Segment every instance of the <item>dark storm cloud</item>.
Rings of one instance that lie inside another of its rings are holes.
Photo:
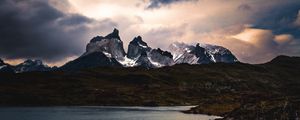
[[[86,38],[84,38],[87,33],[91,29],[86,26],[92,24],[99,27],[104,26],[104,27],[113,25],[113,27],[117,25],[109,20],[105,20],[101,22],[98,22],[94,20],[78,14],[67,14],[60,11],[51,6],[47,0],[1,0],[0,3],[0,57],[8,59],[20,59],[33,58],[42,59],[48,61],[56,61],[64,59],[65,57],[77,55],[81,54],[84,50]]]
[[[173,3],[182,2],[197,1],[199,0],[150,0],[149,3],[149,5],[147,7],[148,9],[159,8],[164,5],[168,5]]]
[[[268,29],[273,31],[275,35],[276,34],[284,34],[288,33],[292,35],[297,38],[299,38],[300,37],[300,33],[299,28],[293,25],[293,24],[297,18],[298,13],[300,9],[300,2],[298,1],[285,1],[284,3],[278,4],[272,7],[265,9],[267,10],[257,12],[253,17],[256,19],[254,23],[254,27],[264,29]]]

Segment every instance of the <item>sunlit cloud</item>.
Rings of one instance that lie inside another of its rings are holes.
[[[60,48],[65,48],[60,52],[55,52],[61,56],[55,58],[51,57],[47,57],[39,54],[30,54],[28,50],[22,53],[16,51],[17,56],[13,56],[0,54],[0,57],[15,59],[26,59],[25,56],[29,54],[31,58],[40,58],[51,64],[59,64],[74,56],[79,56],[84,52],[86,43],[93,37],[97,35],[106,35],[115,27],[119,29],[122,40],[126,49],[129,42],[136,36],[141,35],[146,42],[154,48],[159,47],[163,49],[167,49],[170,43],[178,41],[192,44],[199,43],[206,43],[220,45],[230,49],[242,62],[259,63],[268,61],[278,54],[293,55],[300,55],[299,50],[299,39],[300,35],[299,31],[300,23],[300,2],[296,0],[225,0],[135,0],[119,0],[115,1],[109,0],[45,0],[55,9],[50,11],[56,11],[62,15],[46,21],[46,25],[51,24],[52,29],[58,29],[60,34],[74,35],[71,41],[63,40],[67,37],[61,36],[56,36],[54,41],[59,41],[60,45],[69,47],[58,47],[50,41],[48,49],[44,46],[42,50],[49,51]],[[23,4],[22,9],[28,8],[31,4]],[[49,31],[48,27],[41,29],[45,31]],[[19,48],[34,48],[31,46],[29,47],[23,46]],[[269,56],[259,57],[258,55],[264,56],[263,54],[269,54]],[[19,10],[27,14],[25,10]],[[51,32],[46,34],[51,36]]]

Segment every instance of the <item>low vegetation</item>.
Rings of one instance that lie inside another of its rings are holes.
[[[0,106],[42,106],[105,105],[115,105],[119,106],[138,105],[148,106],[171,105],[199,105],[188,111],[182,111],[186,113],[219,115],[224,117],[224,119],[280,119],[297,118],[300,111],[300,76],[299,72],[300,66],[300,58],[281,56],[265,64],[255,65],[240,63],[229,64],[221,63],[201,65],[193,65],[183,64],[155,69],[132,68],[104,67],[86,69],[74,72],[64,72],[60,71],[48,72],[33,72],[17,74],[4,73],[0,73]]]

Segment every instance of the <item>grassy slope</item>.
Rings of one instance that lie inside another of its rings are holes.
[[[191,113],[201,113],[227,116],[227,118],[235,118],[239,115],[256,111],[264,111],[260,113],[247,114],[246,118],[268,115],[275,113],[270,111],[279,109],[288,105],[293,106],[298,106],[300,93],[300,76],[299,72],[300,66],[300,59],[281,56],[275,60],[269,63],[260,65],[252,65],[239,63],[233,64],[223,64],[223,63],[204,65],[190,65],[184,64],[161,68],[147,70],[140,68],[97,68],[87,69],[75,72],[37,72],[17,74],[10,74],[0,73],[0,105],[5,106],[24,106],[81,105],[148,105],[152,106],[159,105],[198,105],[200,106],[186,112]],[[291,108],[292,113],[299,108]]]

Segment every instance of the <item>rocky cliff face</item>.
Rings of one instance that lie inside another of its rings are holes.
[[[106,56],[110,58],[114,58],[118,60],[123,60],[125,56],[126,55],[123,47],[123,43],[120,38],[119,35],[119,31],[116,29],[114,29],[113,32],[104,37],[100,36],[94,37],[88,44],[86,48],[86,52],[82,55],[85,56],[95,52],[101,52],[106,55]]]
[[[145,52],[146,53],[150,51],[151,49],[147,44],[147,43],[143,41],[141,36],[137,36],[139,37],[136,37],[129,43],[128,48],[127,57],[131,59],[135,59],[139,57],[141,54]]]
[[[171,58],[173,57],[171,53],[167,51],[164,51],[159,48],[157,49],[152,49],[148,55],[150,60],[151,60],[151,62],[156,64],[157,67],[170,66],[174,65],[175,63],[173,59]]]
[[[139,56],[136,62],[136,66],[142,67],[145,68],[156,68],[157,66],[158,65],[154,63],[153,65],[153,62],[151,62],[149,57],[148,56],[146,52],[142,52]]]
[[[174,64],[174,62],[172,58],[172,54],[166,51],[164,51],[158,48],[159,49],[153,49],[147,45],[147,43],[142,40],[142,37],[138,36],[139,37],[135,37],[130,43],[128,47],[128,51],[127,56],[129,59],[136,60],[135,66],[140,66],[148,68],[155,68],[165,66],[170,66]]]

